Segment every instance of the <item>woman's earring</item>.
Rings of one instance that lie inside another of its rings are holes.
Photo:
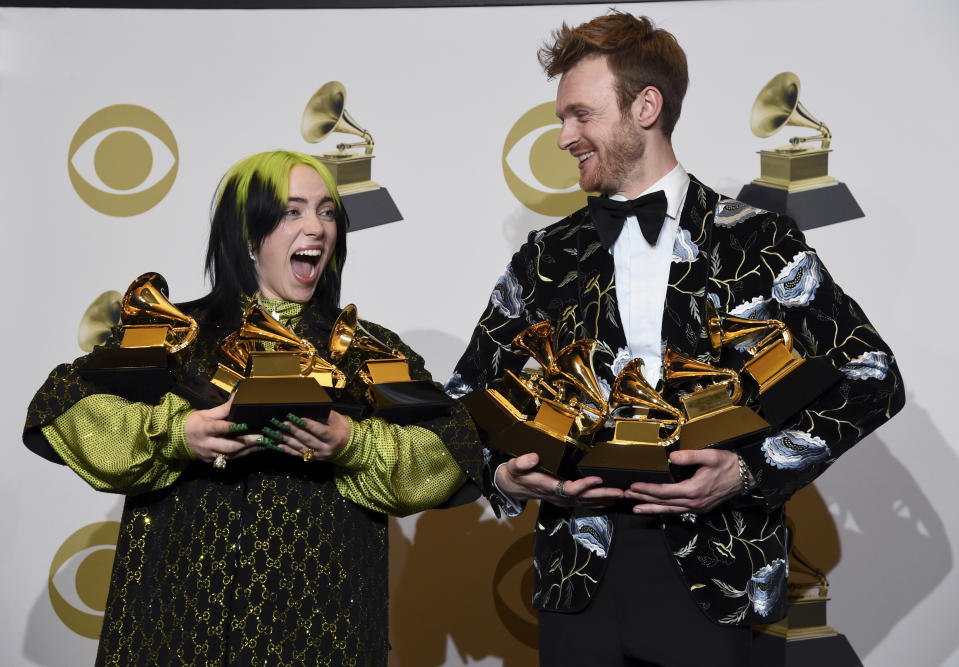
[[[248,252],[250,259],[255,263],[256,259],[253,252],[252,244],[248,244]]]

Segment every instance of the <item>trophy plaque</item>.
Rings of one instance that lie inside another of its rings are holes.
[[[337,364],[350,352],[360,355],[361,359],[356,376],[365,387],[365,397],[373,409],[373,415],[395,422],[421,421],[448,413],[456,403],[432,382],[424,380],[412,380],[408,360],[402,353],[379,340],[359,323],[356,306],[350,303],[339,315],[333,326],[328,347],[331,360]]]
[[[308,143],[317,143],[333,132],[347,133],[360,136],[364,141],[352,143],[338,143],[337,150],[314,156],[328,168],[336,182],[341,199],[352,223],[351,231],[402,220],[401,215],[386,188],[371,180],[371,164],[374,144],[372,135],[349,114],[345,108],[346,98],[345,86],[337,81],[330,81],[323,85],[308,101],[301,118],[301,135]],[[364,150],[361,155],[349,149],[361,146]]]
[[[338,369],[319,357],[314,346],[277,321],[253,297],[244,314],[239,329],[226,337],[217,351],[222,360],[210,384],[228,392],[236,389],[229,417],[231,421],[247,424],[251,433],[269,424],[271,418],[285,419],[286,414],[291,412],[300,417],[324,421],[331,409],[354,417],[360,414],[361,406],[346,395],[338,392],[335,386],[344,379]],[[320,383],[329,380],[328,387]]]
[[[730,345],[746,343],[749,357],[743,365],[742,372],[754,380],[758,388],[758,400],[763,418],[773,426],[779,426],[816,398],[828,390],[842,378],[842,373],[823,358],[802,358],[794,348],[792,334],[783,322],[776,320],[755,320],[719,313],[712,301],[706,299],[707,331],[713,350],[717,352]]]
[[[635,358],[626,364],[614,381],[608,405],[614,424],[611,438],[592,443],[578,463],[579,470],[583,476],[597,475],[603,479],[604,485],[627,489],[632,482],[674,482],[670,469],[669,454],[677,448],[684,425],[684,417],[681,411],[670,404],[650,385],[643,375],[643,358]]]
[[[125,293],[120,305],[121,338],[118,348],[97,348],[87,357],[80,370],[81,377],[134,401],[155,402],[175,383],[171,371],[174,362],[173,355],[185,348],[195,340],[199,329],[195,320],[182,312],[168,300],[167,282],[159,273],[149,272],[136,277]]]
[[[798,222],[802,230],[860,217],[864,215],[847,186],[828,175],[828,157],[832,135],[826,125],[814,117],[799,101],[800,84],[798,76],[790,72],[783,72],[769,81],[759,93],[752,108],[750,126],[754,135],[765,138],[772,135],[786,125],[811,128],[819,133],[813,136],[790,138],[790,145],[774,149],[760,151],[761,176],[745,186],[738,195],[739,200],[760,208],[787,214]],[[821,142],[819,148],[804,144],[815,141]]]

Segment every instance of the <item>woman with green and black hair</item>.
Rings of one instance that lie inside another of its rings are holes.
[[[414,513],[440,504],[480,471],[481,453],[472,421],[458,404],[449,414],[412,425],[395,425],[377,418],[351,419],[332,410],[325,423],[283,414],[261,436],[233,435],[242,430],[227,420],[231,402],[200,411],[172,392],[150,405],[103,392],[79,376],[77,362],[56,367],[30,406],[23,438],[30,448],[68,465],[97,490],[127,494],[99,649],[98,664],[236,664],[385,665],[387,660],[387,516]],[[339,310],[340,283],[346,255],[346,216],[330,174],[314,157],[279,150],[251,156],[229,169],[215,196],[206,268],[213,289],[207,296],[179,307],[199,322],[200,336],[178,356],[175,378],[184,384],[211,377],[216,369],[215,349],[219,341],[239,325],[242,310],[253,294],[273,317],[323,349]],[[409,357],[412,379],[431,379],[420,358],[387,329],[363,321],[372,334]]]

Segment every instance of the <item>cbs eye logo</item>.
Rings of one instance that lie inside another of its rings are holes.
[[[122,104],[107,107],[96,112],[83,122],[74,135],[69,148],[68,165],[69,177],[76,192],[90,207],[103,214],[119,217],[138,215],[154,207],[170,190],[176,177],[179,157],[176,140],[168,125],[156,114],[141,106]]]
[[[507,185],[515,197],[528,208],[540,214],[556,217],[565,216],[586,205],[586,195],[577,185],[579,178],[577,160],[568,153],[559,149],[557,143],[561,126],[555,115],[555,103],[547,102],[530,109],[518,119],[509,132],[504,143],[502,157],[502,168]]]
[[[55,554],[51,564],[48,580],[48,591],[53,609],[62,622],[70,629],[81,636],[93,639],[99,638],[105,611],[110,578],[120,526],[118,522],[108,521],[88,525],[69,536]]]

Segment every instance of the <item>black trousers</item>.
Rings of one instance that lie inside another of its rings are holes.
[[[670,554],[657,519],[629,514],[616,514],[614,521],[614,536],[607,569],[596,593],[585,610],[572,614],[543,611],[539,613],[540,665],[545,667],[745,667],[749,665],[751,630],[747,627],[722,626],[711,621],[696,605]]]

